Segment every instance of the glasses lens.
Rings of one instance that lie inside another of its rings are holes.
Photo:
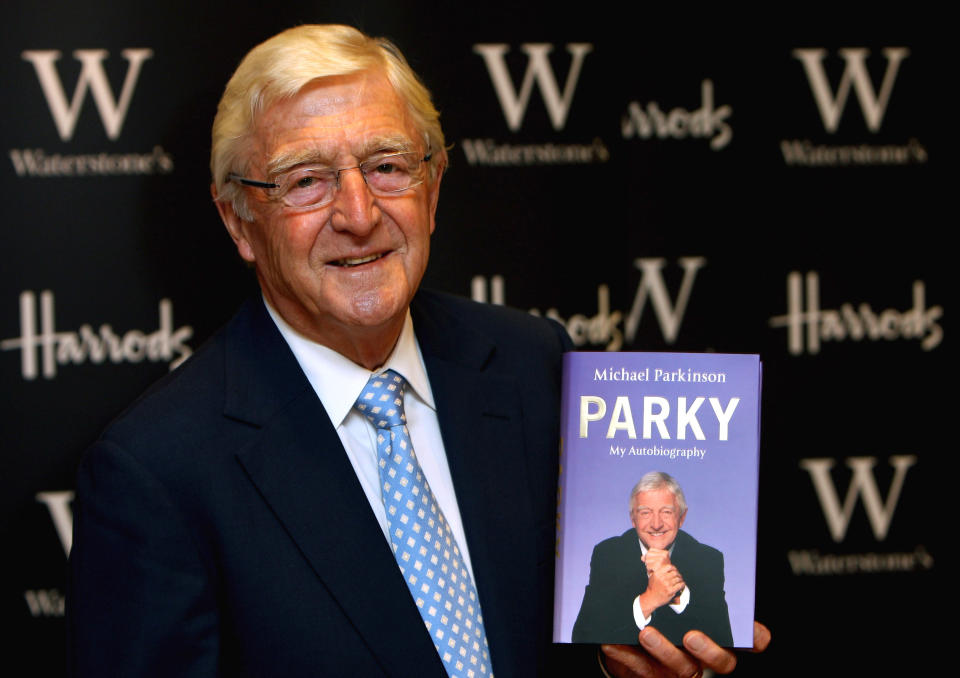
[[[402,191],[422,181],[420,174],[421,163],[419,154],[413,153],[398,153],[370,158],[361,165],[361,169],[366,179],[367,184],[375,191],[389,193]]]
[[[292,171],[276,179],[277,188],[275,195],[294,208],[314,207],[330,202],[338,189],[338,174],[351,168],[343,168],[335,170],[324,167],[306,166]],[[374,156],[363,162],[359,167],[369,188],[376,194],[401,192],[422,182],[422,157],[416,153],[398,153]]]
[[[336,172],[323,168],[307,167],[295,170],[278,179],[280,194],[288,205],[295,207],[305,207],[319,204],[331,200],[336,189]]]

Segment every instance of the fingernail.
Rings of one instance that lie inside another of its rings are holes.
[[[654,649],[660,646],[660,635],[653,633],[641,634],[641,640],[646,648]]]
[[[706,649],[706,643],[703,636],[700,634],[691,634],[686,640],[686,644],[688,648],[696,652]]]

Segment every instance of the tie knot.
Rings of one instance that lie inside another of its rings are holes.
[[[403,377],[393,370],[387,370],[371,376],[355,404],[355,408],[369,420],[378,429],[385,429],[404,425],[406,421],[403,406],[403,399],[406,381]]]

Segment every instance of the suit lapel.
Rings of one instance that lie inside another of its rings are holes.
[[[693,549],[692,544],[695,540],[682,530],[678,530],[677,538],[675,540],[673,550],[671,554],[671,562],[682,572],[688,572],[699,569],[698,558],[691,558]]]
[[[260,427],[252,441],[235,455],[251,480],[328,591],[337,601],[389,675],[426,675],[431,665],[443,670],[428,634],[415,634],[414,642],[402,646],[392,641],[398,630],[423,623],[409,593],[336,432],[320,402],[260,301],[240,314],[228,333],[226,415]]]
[[[636,530],[632,528],[624,533],[623,538],[628,543],[631,556],[631,560],[637,564],[637,577],[645,590],[648,582],[648,576],[645,564],[643,560],[644,555]]]
[[[522,645],[531,643],[533,624],[530,573],[536,569],[535,530],[530,511],[521,510],[530,503],[526,470],[519,396],[514,377],[489,374],[485,369],[496,348],[484,337],[445,316],[434,304],[428,313],[419,312],[416,303],[413,309],[414,325],[431,383],[447,457],[468,544],[493,659],[497,665],[514,671],[520,668]]]

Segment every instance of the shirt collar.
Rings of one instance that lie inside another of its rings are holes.
[[[396,345],[384,365],[372,372],[357,364],[330,348],[311,340],[296,332],[264,298],[264,303],[268,312],[296,358],[309,382],[316,392],[335,427],[340,426],[351,411],[357,398],[372,374],[391,368],[400,374],[408,381],[407,395],[412,394],[434,411],[436,407],[408,308],[401,333]]]

